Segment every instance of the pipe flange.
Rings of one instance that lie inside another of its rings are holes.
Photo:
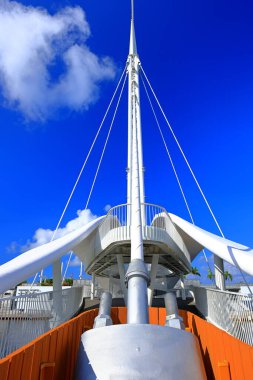
[[[139,259],[134,259],[129,265],[125,278],[126,287],[128,285],[128,281],[133,277],[141,277],[145,279],[148,286],[150,283],[150,278],[145,264],[143,260]]]

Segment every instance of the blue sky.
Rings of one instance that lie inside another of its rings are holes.
[[[83,1],[23,1],[22,12],[34,11],[33,7],[40,7],[64,26],[56,24],[50,19],[43,31],[47,37],[57,27],[65,28],[58,39],[51,44],[55,56],[48,55],[44,60],[44,70],[29,59],[25,67],[29,75],[34,74],[31,81],[19,82],[16,68],[22,69],[21,60],[8,75],[11,80],[7,83],[5,68],[13,61],[6,60],[6,66],[1,62],[2,58],[11,54],[9,38],[14,46],[23,43],[29,54],[32,50],[34,39],[28,47],[19,30],[23,24],[16,23],[11,36],[0,42],[0,174],[1,178],[0,197],[1,250],[0,264],[19,254],[21,247],[31,241],[37,228],[54,229],[112,94],[127,57],[129,40],[130,1],[87,0]],[[253,247],[252,151],[253,121],[253,45],[252,2],[244,0],[196,1],[151,1],[137,0],[135,13],[138,51],[144,68],[156,92],[222,228],[227,238]],[[145,96],[141,88],[146,195],[147,202],[159,204],[171,212],[188,219],[187,213]],[[102,215],[107,204],[114,205],[126,202],[127,122],[127,96],[125,92],[91,200],[89,206],[93,214]],[[181,179],[197,225],[214,233],[218,232],[165,124],[163,129]],[[80,83],[66,80],[66,52],[73,53],[73,47],[77,45],[82,59],[87,48],[100,60],[96,73],[97,79],[96,84],[84,82],[90,92],[82,94],[82,79],[86,74],[85,67],[80,69]],[[109,123],[109,119],[87,166],[61,226],[76,217],[77,210],[84,208]],[[86,15],[87,23],[81,22],[79,17],[81,13],[66,13],[66,7],[81,7]],[[202,281],[206,281],[206,266],[201,257],[193,262],[202,272]],[[7,1],[0,1],[0,14],[2,18]],[[38,42],[40,29],[34,28],[34,33]],[[77,273],[77,267],[71,267],[70,272]],[[65,85],[56,87],[61,80]],[[71,17],[76,20],[73,28]],[[240,280],[235,271],[234,278]]]

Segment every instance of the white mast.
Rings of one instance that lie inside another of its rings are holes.
[[[144,260],[142,228],[145,222],[144,208],[142,205],[144,201],[143,165],[142,152],[140,109],[139,78],[139,69],[140,61],[137,52],[134,25],[134,2],[132,1],[132,15],[131,20],[130,43],[128,62],[129,87],[128,104],[128,203],[130,203],[131,221],[131,261],[126,276],[128,287],[128,323],[137,324],[148,323],[148,312],[147,289],[147,284],[149,279],[148,274]]]
[[[134,20],[134,1],[132,0],[131,24],[130,29],[130,42],[129,46],[128,67],[128,158],[127,181],[128,185],[127,190],[127,203],[130,204],[132,203],[132,189],[131,183],[132,179],[132,165],[133,145],[132,147],[133,139],[133,107],[135,107],[136,118],[136,122],[138,145],[139,179],[140,177],[140,200],[143,205],[145,201],[144,176],[143,158],[142,143],[141,120],[140,103],[139,80],[139,69],[140,61],[137,52],[137,48],[135,35]],[[143,226],[145,223],[145,211],[143,206],[142,208],[142,220]],[[130,217],[129,219],[129,225],[130,223]]]

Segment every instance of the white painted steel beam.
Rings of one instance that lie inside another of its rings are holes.
[[[18,256],[12,260],[0,266],[0,293],[4,293],[5,291],[14,287],[19,283],[25,280],[37,272],[51,264],[65,254],[76,247],[92,234],[93,232],[99,225],[105,217],[103,216],[87,224],[63,237],[46,244],[30,250]]]
[[[183,233],[187,235],[190,240],[188,240],[188,244],[194,245],[196,242],[210,251],[220,258],[235,266],[239,266],[241,270],[253,276],[253,250],[251,248],[221,237],[206,231],[196,226],[173,214],[169,214],[172,221],[177,228],[179,232],[183,230]],[[194,256],[190,258],[194,259]]]

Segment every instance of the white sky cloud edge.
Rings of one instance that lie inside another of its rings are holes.
[[[59,12],[52,15],[46,9],[29,6],[25,6],[18,2],[6,0],[0,0],[0,90],[5,102],[8,106],[21,112],[27,121],[43,122],[52,117],[52,115],[60,109],[65,108],[76,111],[81,111],[86,109],[99,98],[99,88],[102,81],[111,80],[115,77],[116,69],[112,60],[108,57],[100,57],[90,50],[86,42],[90,35],[90,28],[84,11],[80,6],[62,8]],[[57,62],[61,63],[59,72]],[[58,73],[52,75],[53,70]]]
[[[67,222],[67,223],[64,227],[60,227],[56,232],[54,240],[58,239],[79,228],[97,218],[97,216],[92,213],[90,209],[84,209],[82,210],[77,210],[77,217]],[[38,228],[35,232],[32,239],[27,241],[27,242],[22,248],[22,252],[23,252],[50,242],[55,230],[43,228]]]

